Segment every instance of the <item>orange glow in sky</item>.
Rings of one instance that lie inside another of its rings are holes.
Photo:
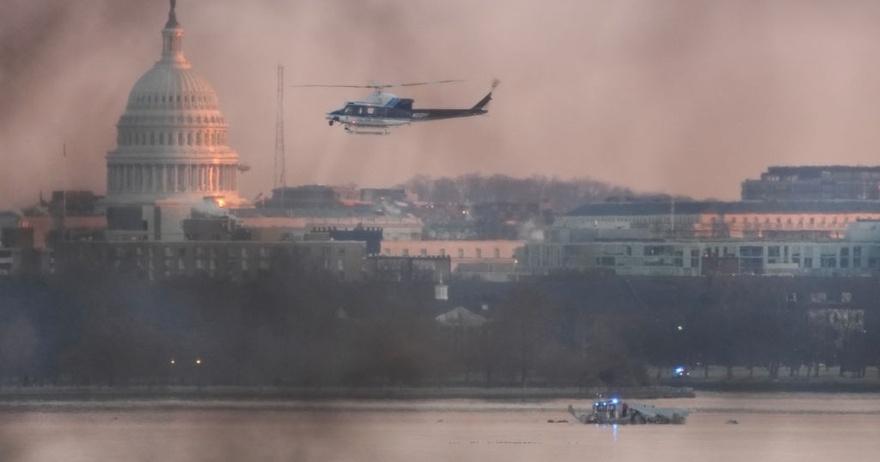
[[[241,196],[251,199],[272,189],[276,102],[276,65],[285,65],[285,129],[287,184],[354,184],[365,187],[389,187],[418,175],[438,177],[473,173],[596,179],[642,192],[664,192],[701,198],[738,199],[741,180],[755,178],[769,165],[877,165],[880,148],[880,3],[866,0],[743,2],[739,0],[700,2],[685,0],[560,0],[548,3],[529,0],[296,1],[180,0],[175,10],[185,33],[183,51],[193,66],[213,83],[229,127],[229,143],[252,168],[239,177]],[[107,152],[116,146],[115,128],[133,84],[159,59],[168,1],[130,2],[91,0],[88,7],[48,0],[11,0],[0,17],[0,141],[0,210],[36,203],[39,192],[70,187],[105,192]],[[353,136],[327,124],[323,113],[366,95],[370,90],[337,88],[297,88],[296,84],[368,84],[460,79],[461,83],[392,89],[396,95],[415,98],[415,107],[470,107],[481,98],[497,76],[501,81],[487,116],[411,125],[396,129],[388,136]],[[66,144],[69,170],[62,168],[62,147]]]

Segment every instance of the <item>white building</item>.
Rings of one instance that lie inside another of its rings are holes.
[[[184,240],[180,221],[189,216],[193,208],[239,206],[244,202],[238,194],[239,155],[227,145],[227,123],[219,109],[217,96],[210,82],[193,68],[184,55],[182,45],[184,32],[177,20],[173,1],[167,22],[162,32],[162,50],[160,60],[136,82],[130,93],[126,108],[117,125],[117,148],[107,154],[107,206],[108,238],[112,240]]]
[[[526,245],[522,257],[525,267],[534,274],[546,274],[558,271],[597,271],[625,275],[654,276],[749,275],[819,276],[876,276],[880,271],[880,220],[862,220],[852,224],[843,239],[815,241],[803,240],[758,240],[726,239],[690,240],[638,239],[602,240],[575,242],[534,242]]]

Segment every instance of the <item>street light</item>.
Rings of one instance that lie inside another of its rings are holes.
[[[202,365],[202,361],[199,357],[195,359],[196,373],[196,382],[198,390],[201,391],[202,385],[201,373]]]

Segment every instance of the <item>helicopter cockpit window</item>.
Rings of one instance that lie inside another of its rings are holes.
[[[344,114],[349,115],[357,114],[356,113],[357,108],[354,104],[350,104],[346,106],[344,110]]]

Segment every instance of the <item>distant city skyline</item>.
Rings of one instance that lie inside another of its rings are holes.
[[[208,0],[180,0],[175,9],[184,28],[187,58],[216,87],[220,107],[230,124],[229,143],[252,168],[240,178],[241,197],[252,198],[271,189],[275,135],[276,65],[285,65],[287,184],[355,184],[365,187],[390,187],[417,175],[453,177],[470,173],[593,179],[644,193],[659,192],[708,199],[737,200],[742,180],[756,178],[771,165],[879,165],[880,139],[875,133],[880,114],[880,5],[867,1],[746,3],[730,0],[706,3],[638,0],[615,2],[561,0],[549,6],[532,1],[428,1],[300,2]],[[134,82],[154,64],[169,6],[168,0],[135,3],[92,0],[83,4],[60,4],[47,0],[11,0],[0,22],[0,139],[4,143],[0,173],[0,210],[30,205],[53,190],[68,188],[106,192],[106,154],[116,146],[115,127]],[[326,124],[322,114],[366,93],[355,89],[293,88],[294,84],[353,84],[463,79],[461,83],[393,90],[425,107],[458,107],[476,102],[496,77],[502,79],[487,117],[402,127],[388,136],[352,136]]]

